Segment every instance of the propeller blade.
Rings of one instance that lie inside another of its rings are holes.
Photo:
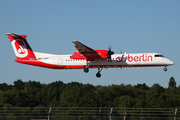
[[[108,57],[108,62],[112,62],[111,57],[111,55],[115,54],[113,53],[115,52],[111,51],[111,47],[108,46],[108,55],[107,59]]]

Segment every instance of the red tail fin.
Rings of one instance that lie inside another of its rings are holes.
[[[29,60],[36,59],[36,58],[31,48],[27,42],[25,38],[28,36],[24,35],[18,35],[11,33],[9,33],[5,34],[9,36],[8,37],[10,40],[16,56],[18,60]]]

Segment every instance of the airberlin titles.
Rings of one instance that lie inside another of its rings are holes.
[[[153,59],[152,60],[153,57],[151,55],[143,54],[140,56],[136,56],[126,55],[128,56],[123,55],[120,57],[119,55],[116,59],[116,61],[119,62],[124,62],[128,60],[129,62],[133,62],[134,60],[134,62],[143,61],[152,61]]]

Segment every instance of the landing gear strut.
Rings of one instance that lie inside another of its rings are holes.
[[[98,73],[97,71],[96,77],[100,78],[101,76],[100,72],[101,72],[103,68],[99,69],[101,68],[98,68]]]
[[[87,61],[86,63],[86,67],[84,68],[84,72],[87,73],[89,72],[89,69],[88,68],[91,62],[92,61]]]

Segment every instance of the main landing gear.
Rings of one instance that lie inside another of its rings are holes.
[[[99,69],[101,68],[98,68],[98,74],[97,72],[96,77],[100,78],[101,76],[100,72],[101,72],[103,68]]]
[[[84,72],[87,73],[89,72],[89,69],[88,68],[84,68]]]
[[[89,72],[89,69],[88,68],[91,63],[91,61],[86,61],[86,67],[84,68],[84,72],[87,73]]]
[[[97,78],[100,78],[101,76],[100,72],[101,72],[103,68],[98,68],[98,71],[96,75]],[[84,68],[84,72],[87,73],[89,72],[89,68]]]
[[[91,63],[91,61],[87,61],[86,63],[86,67],[84,68],[84,72],[87,73],[89,72],[89,68],[88,68]],[[103,68],[98,68],[98,73],[97,71],[96,77],[100,78],[101,76],[100,72],[101,72]]]

